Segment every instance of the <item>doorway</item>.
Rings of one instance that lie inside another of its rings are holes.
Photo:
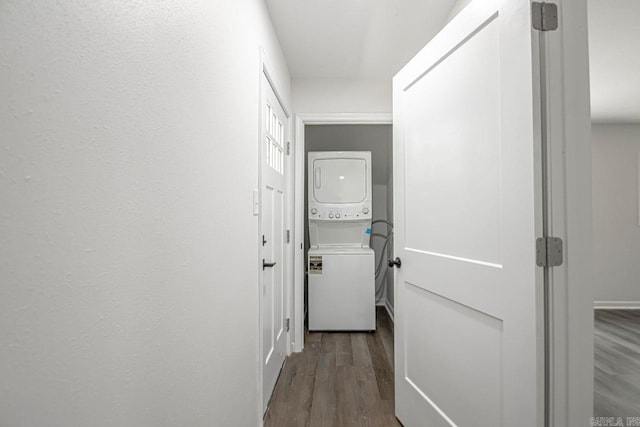
[[[288,352],[289,330],[288,324],[289,302],[288,273],[291,269],[289,254],[290,239],[287,228],[290,209],[289,180],[291,176],[291,163],[288,156],[287,147],[290,136],[289,114],[278,93],[278,87],[273,81],[273,75],[267,61],[263,57],[263,68],[261,78],[261,90],[260,141],[259,190],[257,194],[258,199],[260,256],[259,265],[259,298],[260,320],[259,337],[262,408],[262,413],[266,412],[273,391]]]
[[[289,356],[275,390],[265,421],[265,426],[321,424],[356,425],[364,418],[377,425],[398,425],[394,412],[393,359],[394,352],[393,311],[393,269],[388,268],[387,259],[392,256],[393,194],[392,128],[390,115],[371,114],[353,115],[328,115],[298,116],[296,144],[296,212],[301,214],[296,217],[296,302],[302,315],[296,317],[294,347],[300,351]],[[307,176],[306,169],[308,153],[316,151],[371,151],[372,189],[372,220],[371,246],[375,251],[376,280],[376,332],[308,332],[306,321],[308,310],[306,255],[309,248],[307,206]],[[303,281],[297,279],[302,271]]]
[[[387,265],[386,260],[392,258],[393,219],[392,144],[392,126],[388,124],[331,124],[327,125],[306,125],[305,130],[305,160],[309,152],[328,151],[350,151],[371,152],[372,168],[372,221],[370,245],[374,252],[376,305],[384,307],[392,319],[393,313],[393,271]],[[308,207],[308,194],[305,190],[304,209],[305,216],[304,221],[305,253],[309,251]],[[307,274],[305,274],[305,290],[304,307],[305,319],[308,319],[308,289]],[[305,174],[304,187],[308,190],[308,174]]]
[[[640,26],[637,21],[640,10],[640,2],[629,0],[618,0],[606,3],[590,0],[588,4],[591,107],[592,201],[594,248],[593,267],[594,289],[594,384],[593,407],[594,424],[627,425],[640,424],[640,289],[638,285],[640,244],[640,87],[637,83],[640,72],[640,62],[636,60],[640,42]]]
[[[335,126],[366,126],[384,125],[391,129],[392,117],[390,113],[312,113],[296,115],[294,152],[295,160],[295,174],[294,195],[295,203],[294,236],[293,242],[295,249],[294,258],[293,325],[291,349],[295,352],[302,352],[305,346],[306,294],[306,254],[308,246],[307,240],[306,193],[306,154],[309,150],[306,146],[307,128],[315,126],[329,126],[324,130],[315,127],[310,133],[321,133],[341,129],[344,133],[340,138],[349,138],[349,132],[357,132],[357,128],[336,128]],[[387,274],[386,281],[386,301],[393,301],[393,278],[389,279],[393,275]],[[386,183],[385,198],[378,198],[379,201],[385,200],[384,204],[393,199],[392,180]],[[391,152],[389,151],[386,160],[379,160],[384,164],[388,174],[392,177],[392,165]],[[387,139],[388,149],[391,150],[391,137]],[[380,159],[382,159],[384,150],[379,147]],[[362,149],[366,151],[367,143],[362,142]],[[393,316],[392,302],[388,308]],[[371,128],[368,132],[375,132],[375,128]],[[392,247],[393,242],[389,242],[388,248]],[[381,136],[383,131],[377,129]],[[383,212],[382,206],[377,209]],[[393,214],[387,214],[387,219]],[[383,146],[382,141],[378,145]]]

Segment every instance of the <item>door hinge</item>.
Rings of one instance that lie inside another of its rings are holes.
[[[555,31],[558,27],[558,8],[555,3],[539,2],[532,2],[532,24],[533,28],[539,31]]]
[[[285,320],[285,326],[286,332],[289,332],[290,328],[290,319],[288,318],[286,319]]]
[[[290,143],[288,140],[286,147],[286,154],[289,155],[290,155]]]
[[[563,242],[561,238],[553,237],[545,237],[536,239],[536,264],[541,267],[553,267],[563,265]]]
[[[290,243],[290,230],[286,230],[286,243]]]

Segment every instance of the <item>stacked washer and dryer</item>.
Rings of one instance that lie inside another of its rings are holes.
[[[370,245],[372,213],[371,152],[308,152],[308,208],[310,248],[308,252],[308,327],[309,331],[356,330],[376,330],[375,307],[374,252]]]

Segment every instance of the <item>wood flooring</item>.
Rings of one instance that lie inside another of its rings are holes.
[[[306,333],[304,352],[292,354],[287,360],[275,388],[264,422],[265,427],[349,427],[353,426],[382,427],[402,426],[394,416],[393,349],[393,325],[385,309],[377,307],[377,329],[376,333],[364,332],[345,333],[337,332],[326,333],[320,332]]]
[[[601,417],[640,417],[640,310],[595,310],[595,337],[594,346],[595,350],[594,389],[594,416]]]

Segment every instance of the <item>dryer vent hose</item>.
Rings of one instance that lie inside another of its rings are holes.
[[[376,288],[376,303],[380,300],[382,296],[382,292],[385,288],[384,283],[384,279],[388,271],[388,268],[384,262],[385,258],[385,254],[389,243],[393,237],[393,223],[389,221],[383,219],[380,219],[372,221],[372,226],[377,223],[384,223],[388,226],[387,229],[387,234],[379,233],[372,233],[370,237],[377,237],[385,239],[375,270],[375,280],[377,281],[381,274],[383,270],[383,266],[385,266],[384,271],[383,280],[380,281],[380,286]]]

